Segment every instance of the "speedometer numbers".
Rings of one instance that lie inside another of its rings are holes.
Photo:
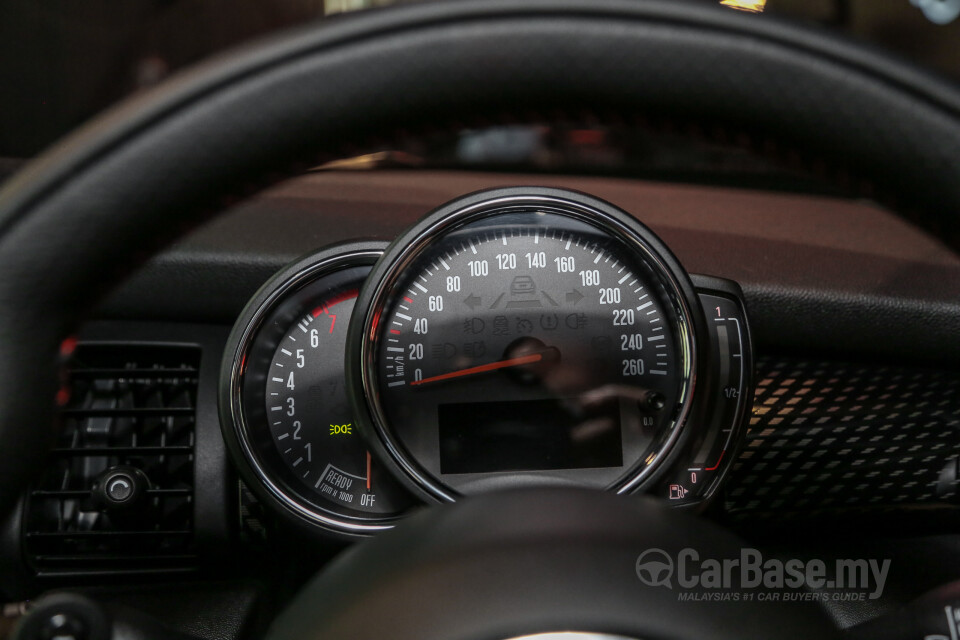
[[[698,364],[695,335],[704,320],[687,276],[656,238],[629,216],[600,200],[560,190],[522,189],[469,196],[435,211],[390,248],[361,293],[360,306],[368,313],[353,326],[349,347],[356,414],[372,440],[422,494],[440,501],[499,487],[526,484],[570,484],[629,491],[653,475],[681,436],[690,411]]]
[[[625,459],[635,458],[648,444],[650,434],[643,427],[668,417],[681,389],[676,383],[676,346],[670,318],[649,279],[595,233],[568,231],[553,227],[520,225],[505,229],[451,235],[449,246],[416,272],[387,319],[390,328],[378,348],[385,386],[381,391],[386,414],[415,456],[461,491],[486,480],[490,472],[538,472],[544,477],[581,476],[592,484],[608,485],[622,472]],[[398,425],[434,424],[437,432],[423,433]],[[630,402],[633,395],[654,398],[660,409],[654,410],[649,402]]]
[[[260,290],[244,312],[231,337],[224,365],[224,385],[221,398],[226,439],[248,484],[281,513],[303,522],[339,533],[364,534],[388,527],[414,500],[372,456],[358,429],[348,402],[344,366],[344,349],[349,322],[360,288],[374,261],[382,254],[382,247],[368,242],[326,250],[290,265]]]

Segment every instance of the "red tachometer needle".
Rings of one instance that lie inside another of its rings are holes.
[[[410,385],[413,386],[477,374],[500,369],[534,363],[541,361],[544,358],[542,352],[529,355],[507,359],[495,362],[450,372],[416,381],[411,382]]]
[[[370,451],[366,451],[366,485],[367,491],[371,491],[371,469],[372,463]]]

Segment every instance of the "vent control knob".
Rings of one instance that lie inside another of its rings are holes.
[[[98,476],[92,487],[92,496],[106,508],[126,508],[138,504],[146,494],[150,484],[146,475],[139,469],[129,466],[116,466],[108,469]]]

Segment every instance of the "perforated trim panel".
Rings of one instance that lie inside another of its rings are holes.
[[[727,485],[727,511],[756,516],[823,510],[957,503],[957,457],[960,452],[960,374],[951,371],[764,357],[757,360],[755,400],[749,428]]]

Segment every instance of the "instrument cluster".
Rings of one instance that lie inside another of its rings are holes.
[[[738,286],[729,281],[688,274],[665,245],[634,216],[590,195],[553,188],[517,187],[470,194],[433,210],[389,245],[361,242],[325,248],[283,269],[254,296],[239,319],[230,338],[222,370],[221,415],[224,434],[241,474],[262,499],[298,522],[336,534],[365,535],[390,527],[415,504],[456,501],[483,492],[533,485],[572,485],[619,493],[650,492],[678,506],[703,505],[713,496],[731,460],[750,400],[752,366],[749,331]]]

